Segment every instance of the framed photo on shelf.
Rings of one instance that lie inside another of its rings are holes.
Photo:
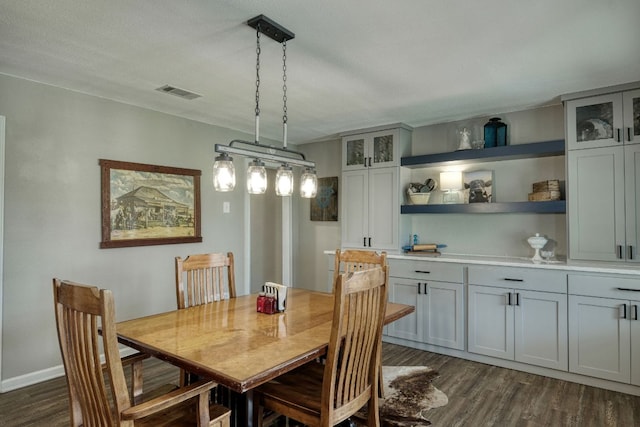
[[[494,194],[493,193],[494,175],[493,171],[482,170],[484,171],[471,171],[463,173],[464,193],[464,203],[490,203],[495,200]]]
[[[202,241],[201,231],[200,170],[187,169],[110,160],[100,159],[99,164],[101,168],[101,204],[102,238],[99,248],[110,248],[185,243],[194,243]]]

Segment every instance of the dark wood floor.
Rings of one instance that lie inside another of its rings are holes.
[[[456,426],[570,426],[589,427],[616,426],[625,427],[640,426],[640,397],[633,396],[497,367],[389,344],[384,344],[383,363],[387,365],[425,365],[436,369],[440,374],[433,384],[448,395],[449,402],[445,407],[431,409],[427,415],[433,425],[445,427]],[[6,427],[21,426],[69,426],[67,391],[64,377],[53,380],[0,395],[0,426]],[[145,385],[151,386],[177,381],[178,373],[176,368],[153,359],[145,362]]]

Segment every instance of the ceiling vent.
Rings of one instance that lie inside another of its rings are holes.
[[[161,86],[155,90],[165,93],[171,94],[179,97],[185,99],[192,100],[197,98],[202,97],[201,95],[168,85]]]

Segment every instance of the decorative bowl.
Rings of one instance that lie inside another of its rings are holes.
[[[431,193],[414,193],[408,192],[408,196],[410,200],[413,205],[423,205],[428,204],[428,203]]]

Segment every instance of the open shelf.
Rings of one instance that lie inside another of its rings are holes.
[[[427,214],[450,213],[566,213],[566,200],[558,200],[556,201],[515,202],[495,203],[448,204],[407,205],[401,205],[401,214]]]
[[[411,168],[420,168],[441,165],[449,165],[473,162],[474,163],[531,158],[557,156],[564,155],[565,151],[565,140],[554,140],[550,141],[505,146],[473,150],[463,150],[452,152],[421,155],[405,157],[401,158],[401,166]]]

